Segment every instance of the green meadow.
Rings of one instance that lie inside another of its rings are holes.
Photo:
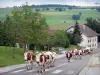
[[[63,30],[74,24],[76,22],[72,19],[72,15],[76,15],[77,14],[78,16],[79,12],[82,12],[82,14],[80,18],[80,20],[78,20],[79,24],[83,24],[87,22],[85,21],[87,17],[88,18],[92,17],[93,19],[100,18],[100,12],[98,12],[98,11],[94,9],[95,10],[87,9],[71,9],[73,10],[60,11],[62,12],[58,11],[53,11],[55,10],[49,11],[51,10],[47,11],[41,11],[40,13],[44,15],[48,24],[49,24],[50,28],[50,29],[55,30]],[[2,10],[4,9],[1,10],[0,8],[0,20],[4,20],[6,16],[6,14],[10,12],[12,10],[10,9],[11,10],[7,9]],[[64,22],[65,20],[65,24]]]
[[[82,14],[80,18],[81,19],[77,21],[81,24],[82,24],[86,23],[85,19],[86,21],[86,18],[88,18],[92,17],[93,19],[100,18],[100,12],[96,11],[97,10],[85,9],[71,9],[73,10],[68,10],[60,12],[42,12],[41,11],[42,15],[43,13],[46,18],[48,25],[49,23],[50,29],[59,29],[59,30],[68,28],[69,26],[74,24],[76,22],[72,19],[72,15],[76,14],[75,15],[77,14],[78,16],[79,12],[82,12]],[[66,21],[66,23],[63,22]]]

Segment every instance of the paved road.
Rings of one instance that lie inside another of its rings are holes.
[[[42,75],[57,75],[55,74],[60,75],[77,75],[77,74],[85,65],[85,63],[86,65],[89,60],[91,56],[92,55],[85,55],[87,56],[82,56],[84,57],[80,60],[74,60],[72,59],[70,63],[68,63],[66,58],[64,57],[61,58],[56,60],[55,65],[55,67],[48,69],[46,69],[46,72],[41,74]],[[33,70],[28,70],[28,71],[24,68],[26,67],[20,68],[15,70],[0,74],[1,75],[40,75],[36,72],[35,68],[36,70],[35,65]]]
[[[87,56],[82,56],[84,57],[80,60],[76,60],[72,59],[70,63],[68,63],[67,59],[64,57],[61,58],[56,60],[55,65],[55,67],[48,69],[46,69],[46,72],[41,74],[38,74],[34,65],[34,69],[32,70],[26,70],[25,67],[24,67],[10,71],[9,72],[1,73],[0,75],[57,75],[55,74],[60,75],[77,75],[88,62],[91,56],[92,55],[85,55]],[[98,52],[100,51],[96,51],[94,52]]]

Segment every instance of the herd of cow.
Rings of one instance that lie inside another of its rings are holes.
[[[54,65],[56,54],[55,52],[47,51],[41,52],[35,55],[34,53],[30,51],[31,52],[25,52],[24,54],[24,58],[26,66],[26,67],[28,70],[33,68],[33,63],[37,64],[36,65],[37,71],[39,73],[45,72],[45,69],[48,68],[55,66]],[[78,58],[82,59],[81,58],[81,56],[84,55],[91,53],[93,50],[89,49],[83,49],[79,50],[75,49],[73,50],[72,50],[65,52],[66,56],[66,57],[68,60],[69,63],[70,61],[70,60],[72,57],[77,59]]]
[[[82,56],[88,54],[92,54],[93,53],[93,49],[89,48],[85,48],[83,49],[78,49],[80,50],[77,49],[71,50],[65,53],[66,55],[67,60],[68,58],[68,61],[69,63],[71,58],[78,59],[82,59]]]
[[[25,52],[24,54],[24,58],[27,69],[32,69],[33,65],[33,62],[35,62],[37,68],[37,72],[40,73],[45,72],[46,67],[49,68],[54,66],[55,59],[56,53],[55,52],[47,51],[43,51],[45,52],[41,52],[36,55],[32,52]]]

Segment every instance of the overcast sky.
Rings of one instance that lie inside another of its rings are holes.
[[[29,5],[36,4],[36,5],[39,4],[62,4],[73,5],[77,5],[81,6],[79,5],[84,6],[94,6],[94,3],[100,3],[100,0],[4,0],[0,0],[0,7],[6,7],[19,6],[23,4],[25,4],[26,1],[27,1]]]

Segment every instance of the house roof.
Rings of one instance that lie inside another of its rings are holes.
[[[81,32],[85,34],[89,37],[93,36],[97,36],[100,35],[93,30],[87,26],[85,25],[79,25]]]
[[[48,30],[48,32],[53,34],[54,32],[55,34],[56,30]]]
[[[93,30],[92,29],[85,25],[81,24],[82,25],[79,25],[81,33],[82,33],[89,37],[96,36],[100,35]],[[75,26],[70,26],[72,27],[69,27],[66,31],[73,27]]]

